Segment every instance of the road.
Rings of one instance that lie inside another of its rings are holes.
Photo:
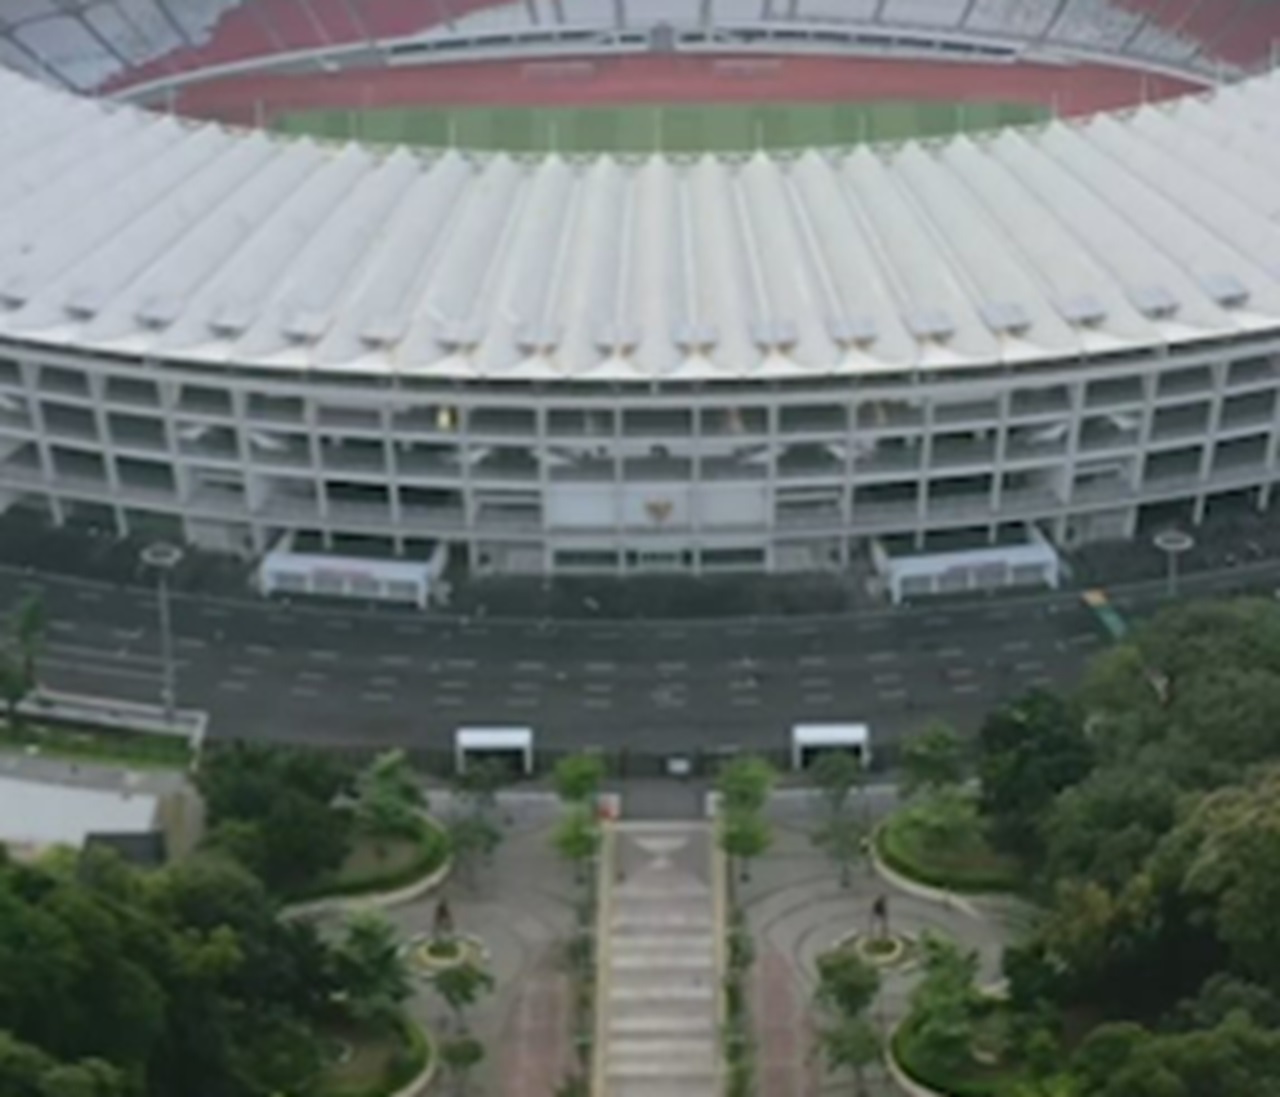
[[[783,747],[791,724],[804,720],[854,719],[869,722],[882,742],[937,716],[967,726],[994,704],[1034,685],[1070,684],[1105,640],[1088,612],[1071,596],[999,600],[962,607],[916,607],[836,619],[654,623],[547,623],[470,621],[263,603],[178,599],[174,613],[180,702],[210,711],[214,736],[446,749],[457,724],[493,722],[534,726],[543,747],[625,746],[639,753],[664,753],[697,746]],[[25,591],[41,591],[50,623],[41,675],[52,687],[143,700],[158,697],[160,660],[154,597],[142,592],[0,570],[0,606],[11,604]],[[1204,583],[1212,589],[1241,577],[1234,572]],[[1133,599],[1136,608],[1153,602],[1159,591]]]

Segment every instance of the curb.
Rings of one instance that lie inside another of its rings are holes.
[[[390,909],[417,899],[439,887],[451,873],[454,859],[449,855],[442,865],[429,875],[414,883],[395,890],[357,895],[320,898],[287,905],[281,911],[285,918],[295,918],[334,913],[350,913],[365,910],[381,910]]]
[[[878,877],[895,888],[913,897],[942,906],[949,910],[956,910],[977,921],[985,921],[986,917],[973,903],[970,898],[963,897],[953,892],[915,881],[890,868],[881,858],[878,847],[882,825],[873,831],[869,845],[869,855],[872,867]]]
[[[380,910],[391,909],[419,898],[438,888],[451,875],[454,859],[451,851],[440,866],[430,874],[409,884],[387,891],[372,891],[359,894],[323,896],[285,905],[282,910],[282,917],[292,918],[333,913],[348,913],[366,910]],[[431,815],[424,811],[420,815],[425,824],[447,838],[447,828]]]
[[[887,1071],[895,1084],[908,1097],[950,1097],[948,1095],[932,1089],[910,1077],[899,1062],[895,1053],[895,1042],[902,1025],[902,1021],[894,1025],[884,1046],[883,1058]]]
[[[429,1050],[428,1061],[419,1075],[394,1092],[387,1095],[387,1097],[419,1097],[431,1087],[439,1068],[439,1054],[436,1042],[431,1033],[423,1026],[417,1025]]]

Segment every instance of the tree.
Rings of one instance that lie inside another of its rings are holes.
[[[378,755],[356,780],[355,819],[361,829],[376,840],[414,835],[422,826],[421,815],[426,803],[425,797],[403,751],[389,751]],[[378,843],[379,856],[385,855],[385,847]]]
[[[399,1014],[400,1006],[412,994],[412,982],[395,930],[381,914],[363,911],[350,919],[336,954],[338,979],[344,990],[348,1006],[355,1018],[372,1023],[389,1024]]]
[[[592,809],[586,806],[578,806],[569,809],[561,818],[553,834],[553,843],[559,855],[574,866],[576,880],[581,884],[586,878],[586,864],[596,856],[600,845],[601,834]]]
[[[484,1057],[484,1049],[482,1044],[471,1035],[461,1035],[442,1041],[439,1048],[440,1061],[446,1071],[454,1080],[455,1093],[461,1095],[467,1093],[469,1076]]]
[[[822,795],[828,819],[840,817],[847,812],[851,795],[860,785],[864,775],[863,767],[858,759],[848,751],[826,751],[820,755],[810,772]]]
[[[975,953],[962,952],[955,944],[926,936],[923,940],[923,977],[912,992],[910,1018],[914,1040],[920,1055],[942,1074],[959,1073],[972,1063],[972,1046],[981,1000],[976,989],[977,957]]]
[[[449,828],[449,839],[455,865],[461,873],[474,883],[476,870],[479,862],[491,860],[502,840],[502,829],[487,814],[465,813],[451,821]]]
[[[467,1032],[466,1012],[483,994],[492,991],[494,984],[492,976],[483,968],[468,960],[443,969],[434,976],[434,987],[454,1014],[457,1031]]]
[[[839,948],[819,955],[817,963],[818,984],[815,996],[819,1004],[843,1018],[850,1019],[860,1017],[870,1006],[880,989],[880,976],[876,969],[867,963],[851,948]]]
[[[1057,793],[1083,779],[1093,766],[1093,749],[1076,706],[1053,693],[1035,689],[1013,703],[995,711],[983,723],[979,737],[978,773],[981,787],[980,807],[991,824],[992,838],[999,849],[1032,860],[1041,850],[1039,834],[1041,821]]]
[[[729,814],[745,815],[762,812],[767,803],[769,794],[775,779],[775,771],[764,759],[745,754],[730,761],[721,771],[717,779],[717,790],[720,796],[722,809]]]
[[[828,1069],[833,1072],[849,1071],[854,1079],[854,1093],[860,1096],[866,1093],[865,1082],[865,1069],[879,1059],[881,1054],[881,1044],[879,1036],[872,1024],[863,1016],[842,1016],[832,1024],[821,1029],[819,1033],[820,1046]]]
[[[1280,766],[1263,772],[1247,785],[1227,787],[1204,796],[1164,843],[1159,860],[1164,873],[1182,871],[1182,893],[1208,903],[1213,926],[1219,939],[1229,948],[1241,971],[1270,987],[1280,988],[1280,922],[1274,914],[1280,907]]]
[[[867,829],[861,820],[848,814],[842,814],[826,819],[811,835],[811,839],[816,846],[823,850],[838,868],[841,887],[849,888],[852,884],[852,866],[864,857],[866,852]]]
[[[767,821],[759,813],[741,809],[729,812],[722,817],[720,832],[720,846],[731,859],[737,861],[740,882],[750,882],[750,862],[764,854],[772,843],[772,831]]]
[[[904,744],[901,763],[903,774],[902,790],[905,795],[911,796],[921,792],[931,794],[961,784],[965,775],[965,751],[964,744],[957,732],[949,725],[935,720],[917,734],[910,737]]]
[[[971,797],[957,786],[942,787],[926,799],[917,802],[909,808],[911,825],[921,834],[927,844],[949,852],[971,847],[980,840],[982,830],[975,803]]]
[[[604,778],[604,762],[597,753],[579,753],[564,757],[557,763],[554,773],[554,783],[558,795],[564,803],[579,805],[594,802]]]
[[[11,728],[18,728],[21,723],[20,707],[29,695],[33,687],[33,683],[26,673],[20,653],[7,649],[0,649],[0,691],[6,710],[6,721]]]

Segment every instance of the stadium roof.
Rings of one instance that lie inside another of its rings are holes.
[[[741,157],[519,157],[333,145],[225,129],[68,94],[0,70],[0,337],[189,360],[456,378],[616,380],[786,378],[1061,357],[1280,327],[1280,76],[1125,114],[936,142]]]

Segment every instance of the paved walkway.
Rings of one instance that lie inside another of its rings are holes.
[[[1010,933],[995,909],[978,904],[980,917],[974,919],[962,910],[897,892],[866,868],[856,868],[851,887],[843,889],[830,862],[812,846],[803,819],[794,816],[778,822],[774,847],[753,871],[753,880],[738,889],[758,949],[753,971],[753,1012],[758,1060],[758,1097],[806,1097],[849,1092],[850,1079],[827,1076],[821,1064],[815,1035],[818,1016],[813,1004],[818,956],[848,934],[869,929],[871,905],[878,896],[887,896],[891,930],[914,936],[929,932],[953,939],[979,952],[981,982],[998,980],[1002,948]],[[884,972],[880,996],[872,1008],[872,1017],[885,1035],[905,1015],[909,995],[917,977],[909,968]],[[899,1092],[881,1068],[868,1076],[870,1097],[898,1097]]]
[[[470,1092],[478,1097],[552,1097],[574,1068],[571,984],[563,950],[573,931],[574,876],[551,849],[551,834],[560,809],[552,796],[504,799],[505,837],[491,866],[481,866],[472,880],[454,878],[444,888],[458,931],[481,939],[489,954],[488,966],[496,981],[495,993],[480,1000],[470,1013],[469,1026],[485,1047],[487,1056],[472,1079]],[[439,893],[388,913],[406,938],[430,932]],[[452,1023],[447,1008],[425,980],[413,1004],[415,1014],[437,1034],[447,1033]],[[444,810],[445,797],[433,797],[433,808]]]
[[[719,915],[713,889],[711,833],[707,824],[633,822],[617,827],[613,869],[618,873],[609,914],[606,966],[604,1074],[607,1097],[719,1097],[719,965],[716,937]]]

